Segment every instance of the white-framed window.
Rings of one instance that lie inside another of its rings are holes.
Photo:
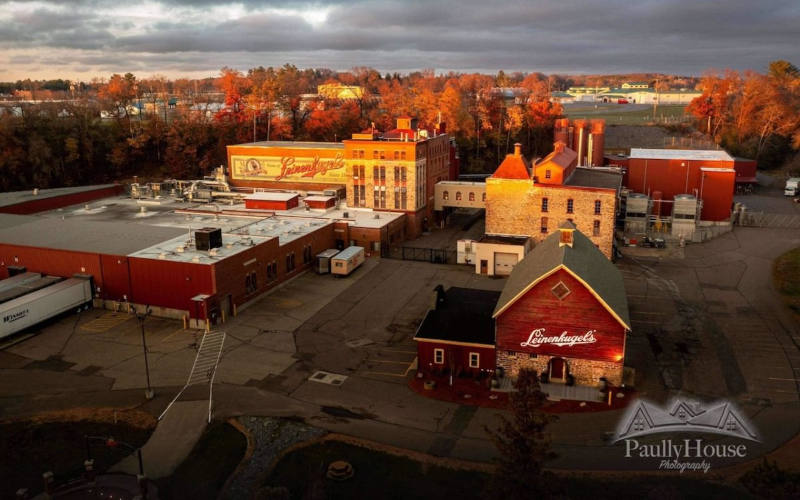
[[[469,355],[469,367],[472,368],[479,368],[480,366],[480,354],[475,352],[470,352]]]
[[[434,363],[439,364],[443,364],[444,362],[444,349],[440,348],[435,348],[434,351]]]

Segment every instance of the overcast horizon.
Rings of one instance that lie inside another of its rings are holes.
[[[421,1],[417,0],[291,1],[160,0],[127,4],[105,0],[74,0],[67,5],[51,0],[0,2],[0,81],[59,78],[88,81],[96,77],[107,78],[113,73],[133,73],[141,78],[156,75],[197,78],[217,76],[223,65],[245,71],[251,67],[291,65],[346,70],[358,66],[372,67],[380,71],[405,73],[431,67],[441,74],[449,71],[495,73],[499,70],[568,74],[658,73],[698,76],[711,68],[765,71],[770,60],[785,59],[796,64],[800,37],[800,3],[796,0],[747,1],[642,0],[632,5],[624,1],[585,2],[566,0],[557,2],[513,1],[499,7],[473,0]]]

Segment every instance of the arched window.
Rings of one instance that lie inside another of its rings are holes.
[[[459,191],[457,192],[456,193],[456,201],[460,201],[462,198],[461,192]]]
[[[475,194],[474,192],[470,192],[468,195],[468,200],[472,202],[475,201]]]
[[[449,200],[449,192],[447,191],[443,191],[443,200]]]

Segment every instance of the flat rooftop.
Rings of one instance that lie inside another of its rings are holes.
[[[564,184],[568,186],[613,189],[620,189],[622,181],[622,176],[621,172],[611,171],[602,169],[578,167]]]
[[[415,335],[414,340],[444,341],[490,345],[494,345],[494,322],[492,318],[492,313],[502,292],[454,287],[445,290],[443,303],[439,304],[437,308],[428,312]]]
[[[0,207],[15,205],[31,201],[87,192],[103,189],[115,186],[114,184],[97,185],[70,187],[46,189],[39,189],[37,195],[33,195],[33,190],[17,191],[0,193]]]
[[[733,161],[733,157],[723,150],[688,150],[666,149],[652,149],[632,148],[629,157],[632,159],[665,159],[699,161]]]
[[[171,227],[158,227],[128,222],[113,222],[95,221],[89,224],[76,218],[40,217],[29,217],[21,224],[10,226],[6,218],[26,216],[2,215],[0,219],[7,222],[0,225],[0,243],[75,251],[100,253],[116,255],[127,255],[157,243],[187,233],[182,229]]]
[[[228,147],[260,147],[267,148],[271,147],[284,148],[315,149],[344,149],[344,144],[340,142],[314,142],[292,141],[259,141],[257,142],[245,143],[233,145],[229,145]]]

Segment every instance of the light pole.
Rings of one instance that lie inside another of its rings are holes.
[[[151,400],[154,396],[154,392],[151,387],[150,380],[149,371],[148,352],[146,344],[146,340],[144,324],[146,319],[152,312],[149,306],[146,306],[145,312],[143,313],[136,312],[136,317],[140,324],[145,364],[146,376],[146,391],[145,393],[146,399]]]

